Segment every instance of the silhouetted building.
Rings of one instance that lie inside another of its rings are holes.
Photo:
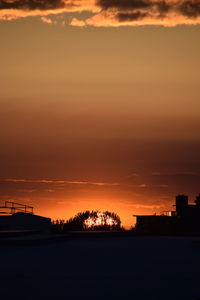
[[[200,235],[200,195],[197,196],[195,201],[196,205],[188,204],[188,196],[184,195],[177,195],[176,198],[175,211],[165,211],[161,213],[163,214],[157,215],[136,215],[136,227],[135,225],[136,232],[146,234],[168,234],[172,235],[177,234],[181,234]]]
[[[39,232],[49,232],[51,228],[51,219],[49,218],[44,217],[36,215],[33,212],[33,207],[13,202],[6,201],[4,206],[0,206],[0,231],[18,231]]]

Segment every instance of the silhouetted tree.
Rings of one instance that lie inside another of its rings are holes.
[[[56,219],[58,220],[53,220],[51,224],[51,231],[54,233],[62,233],[64,228],[65,221],[60,219]]]
[[[96,211],[87,211],[79,213],[72,218],[71,218],[65,223],[63,228],[64,232],[69,231],[74,231],[93,230],[120,230],[121,228],[121,222],[120,217],[116,214],[112,212],[107,211],[100,213],[102,212]]]

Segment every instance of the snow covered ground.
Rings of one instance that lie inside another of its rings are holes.
[[[26,246],[0,246],[1,259],[0,274],[0,299],[4,300],[9,299],[70,299],[128,299],[141,300],[145,299],[160,300],[200,300],[200,239],[193,237],[129,237],[93,238],[77,239],[44,245]]]

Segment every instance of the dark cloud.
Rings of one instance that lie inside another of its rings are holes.
[[[194,18],[200,16],[200,0],[190,0],[186,1],[182,0],[177,0],[176,2],[172,2],[169,0],[164,1],[162,0],[158,1],[152,0],[98,0],[97,4],[104,10],[108,10],[115,9],[117,12],[116,16],[120,22],[127,21],[136,21],[148,16],[161,17],[161,18],[166,17],[169,12],[172,11],[186,17],[190,18]]]
[[[98,0],[97,4],[103,8],[104,9],[110,9],[129,10],[148,10],[155,9],[162,14],[162,13],[166,13],[175,6],[175,3],[170,3],[166,1],[160,0],[161,1],[143,0]]]
[[[180,13],[190,18],[195,18],[200,16],[200,1],[198,0],[194,0],[196,1],[189,0],[191,1],[186,1],[182,3],[179,7],[179,9]]]
[[[53,9],[62,8],[66,5],[65,4],[63,0],[18,0],[12,1],[4,0],[0,0],[0,9],[11,9],[30,10],[46,10]]]
[[[158,12],[158,17],[160,18],[164,18],[173,8],[172,4],[170,4],[164,1],[161,1],[156,4],[156,5]]]
[[[200,12],[200,0],[179,0],[172,2],[169,0],[163,1],[165,0],[157,0],[159,1],[151,0],[98,0],[96,4],[106,10],[110,9],[125,10],[129,10],[133,11],[137,10],[148,10],[146,11],[154,10],[162,14],[167,13],[171,10],[179,12],[189,17],[194,17],[199,16]]]
[[[148,16],[148,13],[137,12],[129,13],[124,12],[122,13],[118,13],[117,18],[118,16],[118,20],[121,22],[128,21],[133,21],[140,20]]]
[[[106,9],[116,8],[125,10],[134,9],[142,9],[151,7],[152,3],[150,1],[140,0],[99,0],[97,4],[103,8]]]
[[[200,24],[200,0],[0,0],[0,20],[8,21],[31,16],[40,16],[42,21],[52,25],[57,23],[46,17],[49,15],[55,15],[63,13],[86,12],[94,13],[88,18],[72,18],[69,25],[76,26],[103,26],[107,27],[111,26],[116,27],[120,26],[151,25],[171,26],[182,25],[182,24],[195,25]]]

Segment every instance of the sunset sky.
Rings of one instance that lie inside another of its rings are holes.
[[[126,227],[134,224],[133,214],[149,214],[172,209],[176,193],[187,193],[192,201],[200,191],[200,7],[200,0],[27,0],[0,0],[0,173],[0,201],[11,200],[34,205],[36,213],[50,217],[67,219],[76,213],[88,209],[110,210],[118,213]]]

